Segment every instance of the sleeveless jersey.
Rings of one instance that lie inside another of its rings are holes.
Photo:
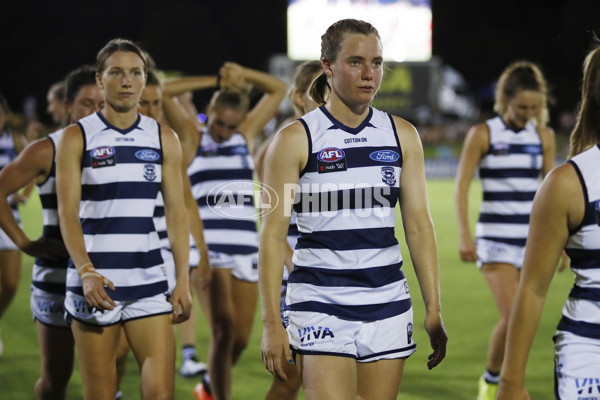
[[[216,143],[212,138],[208,130],[204,129],[201,136],[201,142],[196,155],[187,170],[190,180],[194,197],[198,205],[204,229],[204,235],[208,250],[228,254],[250,254],[258,252],[257,213],[254,201],[254,183],[253,178],[254,164],[247,147],[245,138],[239,133],[234,134],[228,141],[221,143]]]
[[[292,311],[318,312],[352,320],[374,321],[405,313],[412,307],[405,276],[401,270],[402,260],[399,244],[395,236],[395,206],[399,197],[402,154],[392,116],[371,107],[365,120],[356,128],[347,127],[336,119],[322,106],[300,118],[308,135],[309,153],[307,164],[300,177],[294,205],[299,235],[293,258],[295,267],[289,277],[286,308]]]
[[[107,291],[112,300],[135,300],[167,292],[167,282],[158,235],[155,229],[153,218],[156,201],[161,184],[163,155],[160,134],[160,127],[154,119],[139,115],[137,121],[129,128],[124,130],[114,127],[99,112],[78,121],[84,137],[84,151],[82,157],[82,184],[80,209],[79,214],[87,252],[96,270],[114,283],[116,291]],[[67,277],[67,290],[82,295],[81,282],[71,260]]]
[[[490,145],[487,153],[481,160],[479,164],[479,175],[483,190],[483,198],[480,209],[479,221],[476,225],[476,238],[483,239],[524,247],[529,227],[529,220],[533,199],[539,185],[543,157],[541,141],[534,124],[530,122],[520,131],[516,132],[508,128],[500,116],[487,121],[489,132]]]
[[[600,321],[598,317],[600,313],[600,144],[572,158],[568,162],[575,167],[583,190],[585,202],[585,213],[581,225],[571,233],[564,249],[571,260],[571,268],[575,275],[575,281],[562,312],[562,317],[558,325],[558,330],[569,332],[579,336],[595,339],[600,339]]]
[[[0,133],[0,170],[6,166],[15,159],[17,155],[12,134],[8,131],[4,131],[3,133]],[[19,223],[21,222],[20,215],[18,209],[18,205],[10,203],[10,196],[9,198],[9,203],[16,221]]]
[[[57,131],[48,135],[48,139],[52,145],[54,150],[51,169],[45,181],[37,185],[37,188],[43,212],[43,236],[47,238],[52,238],[62,241],[62,237],[59,224],[56,189],[56,165],[55,158],[57,145],[63,133],[63,128]],[[60,294],[64,295],[65,291],[66,272],[69,260],[69,256],[58,260],[48,260],[40,257],[36,258],[33,266],[32,277],[32,286],[51,293]]]

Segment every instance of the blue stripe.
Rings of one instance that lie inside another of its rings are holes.
[[[215,156],[230,156],[249,155],[249,152],[247,146],[243,144],[238,144],[240,145],[226,146],[219,147],[215,149],[211,148],[207,149],[203,147],[199,148],[196,154],[201,157],[207,158]]]
[[[90,260],[96,269],[114,269],[137,268],[151,268],[164,263],[163,259],[161,255],[160,249],[156,249],[146,252],[91,252],[89,253]],[[74,268],[72,260],[69,263],[69,268]]]
[[[493,223],[516,224],[529,224],[530,214],[522,215],[505,215],[499,214],[481,213],[479,217],[478,222],[483,223]]]
[[[595,339],[600,339],[600,324],[589,323],[582,321],[576,321],[569,318],[563,315],[557,327],[558,330],[570,332],[574,334],[579,336],[584,337]]]
[[[193,184],[200,182],[204,182],[214,180],[223,180],[227,181],[232,180],[247,180],[252,181],[253,175],[252,169],[229,169],[207,170],[196,172],[190,175],[190,179]]]
[[[296,249],[311,248],[317,248],[335,250],[381,249],[393,246],[398,244],[393,227],[385,227],[383,228],[355,229],[328,231],[321,231],[309,233],[300,233],[297,244]]]
[[[232,207],[251,206],[249,207],[255,208],[254,199],[254,192],[241,191],[237,192],[224,191],[213,194],[215,195],[201,197],[196,200],[198,207],[204,207],[209,206],[214,207],[216,206],[225,208]]]
[[[42,236],[48,238],[53,238],[58,239],[62,241],[62,236],[59,225],[44,225],[43,228]]]
[[[116,183],[98,184],[100,185],[90,184],[82,184],[81,191],[82,189],[81,198],[82,201],[102,201],[120,199],[156,199],[160,188],[160,183],[140,182],[114,182]]]
[[[295,223],[289,225],[287,236],[293,236],[295,237],[299,236],[300,233],[296,224]]]
[[[64,295],[66,290],[66,285],[63,281],[63,283],[56,283],[37,281],[33,281],[32,286],[42,290],[49,293],[56,294],[60,294]]]
[[[595,301],[600,303],[600,288],[596,287],[583,287],[574,285],[569,294],[569,297],[578,299]]]
[[[372,321],[385,319],[405,313],[411,308],[411,301],[408,297],[407,299],[381,304],[359,305],[352,306],[348,305],[340,305],[324,303],[313,301],[302,302],[293,304],[288,307],[292,311],[305,311],[322,313],[352,320],[363,321]]]
[[[349,209],[363,209],[387,207],[394,208],[398,200],[399,192],[398,187],[382,186],[375,187],[351,189],[313,193],[307,192],[301,192],[297,193],[297,203],[295,198],[294,211],[298,213],[325,212]]]
[[[165,215],[165,210],[164,206],[155,206],[153,217],[157,218],[166,216]]]
[[[258,246],[243,245],[221,244],[213,244],[207,243],[208,250],[209,250],[226,254],[250,254],[258,252]]]
[[[479,168],[479,174],[480,178],[538,178],[540,172],[536,169],[531,169],[505,168],[501,169]]]
[[[397,146],[375,146],[373,147],[344,147],[342,148],[344,152],[348,169],[373,166],[378,167],[385,166],[402,167],[402,158],[400,150]],[[375,152],[385,150],[392,151],[398,155],[398,160],[391,162],[380,161],[371,159],[370,155]],[[318,156],[319,152],[315,153],[311,153],[307,162],[307,166],[304,172],[318,172]]]
[[[116,164],[132,164],[136,163],[149,164],[162,164],[162,153],[161,149],[149,147],[141,147],[119,146],[113,146],[115,152]],[[156,153],[160,156],[156,160],[148,159],[144,160],[137,157],[135,153],[141,150],[148,150]],[[89,149],[82,158],[83,167],[91,167],[93,159],[89,153],[94,149]]]
[[[538,144],[508,144],[507,150],[508,154],[517,154],[538,155],[542,155],[542,146]],[[488,154],[493,154],[494,150],[493,145],[491,145],[488,151]]]
[[[43,208],[46,209],[52,209],[57,210],[58,206],[57,197],[56,193],[50,193],[46,194],[39,194],[40,201]]]
[[[242,230],[246,231],[257,232],[257,226],[256,221],[252,220],[241,220],[229,219],[219,220],[207,219],[203,221],[203,226],[205,230],[215,229],[236,230]]]
[[[37,257],[35,260],[35,265],[41,267],[45,268],[60,269],[67,269],[69,264],[70,257],[67,255],[66,257],[56,260],[49,260]],[[66,253],[66,248],[65,251]]]
[[[108,295],[112,300],[119,301],[137,300],[140,299],[154,296],[158,294],[165,293],[168,289],[168,285],[166,280],[149,284],[132,286],[131,287],[125,286],[116,287],[116,291],[113,291],[106,287],[105,289]],[[83,297],[83,291],[81,287],[75,286],[67,286],[67,290]]]
[[[147,234],[155,230],[154,221],[151,217],[106,217],[104,218],[86,218],[81,220],[81,224],[82,230],[84,235],[109,234]]]
[[[345,269],[339,270],[334,270],[322,268],[295,266],[288,279],[288,283],[299,283],[325,287],[362,287],[375,288],[387,285],[403,280],[405,277],[401,269],[402,262],[382,267],[375,267],[356,270]]]
[[[534,197],[536,193],[535,191],[531,192],[518,192],[514,191],[510,192],[494,192],[484,191],[483,196],[483,201],[533,201]]]
[[[582,249],[564,248],[571,261],[571,268],[578,269],[585,269],[600,268],[600,249],[589,250],[587,249]]]
[[[526,243],[526,238],[505,238],[501,237],[481,236],[483,237],[478,237],[478,239],[483,239],[496,242],[503,243],[516,246],[524,247]]]
[[[157,231],[159,239],[163,239],[168,238],[168,232],[166,231]]]

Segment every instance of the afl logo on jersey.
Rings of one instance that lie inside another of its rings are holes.
[[[90,150],[91,164],[92,168],[99,168],[112,166],[116,165],[115,149],[110,146],[101,146]]]
[[[100,146],[102,147],[98,147],[91,150],[91,157],[95,159],[100,160],[106,159],[112,156],[114,156],[115,151],[113,147],[109,146]]]
[[[342,160],[345,156],[344,151],[338,148],[333,147],[329,147],[324,149],[319,152],[318,156],[318,160],[323,162],[332,163]]]
[[[368,156],[373,160],[376,161],[389,162],[393,162],[397,161],[400,157],[399,154],[393,151],[389,150],[381,150],[373,152]]]
[[[135,157],[143,161],[157,161],[160,157],[160,156],[156,151],[149,149],[144,149],[136,152],[135,153]]]

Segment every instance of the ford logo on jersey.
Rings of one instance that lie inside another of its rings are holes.
[[[345,156],[344,151],[338,148],[333,147],[329,147],[324,149],[319,152],[318,156],[318,160],[325,162],[330,163],[336,162],[342,160]]]
[[[381,150],[373,152],[368,156],[372,159],[372,160],[386,162],[394,162],[398,160],[400,156],[399,155],[399,154],[393,151],[389,150]]]
[[[140,150],[135,153],[135,157],[143,161],[154,161],[159,160],[160,156],[156,151],[148,149],[142,149],[144,150]]]
[[[95,159],[101,160],[109,158],[113,156],[115,152],[114,148],[110,146],[101,146],[91,150],[91,157]]]

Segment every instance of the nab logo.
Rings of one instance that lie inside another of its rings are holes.
[[[330,147],[331,148],[326,148],[320,151],[318,155],[319,160],[324,162],[331,163],[342,160],[345,156],[345,155],[344,151],[338,148]]]
[[[114,155],[115,151],[113,147],[109,146],[102,146],[91,150],[91,157],[95,159],[102,160],[110,157]]]

